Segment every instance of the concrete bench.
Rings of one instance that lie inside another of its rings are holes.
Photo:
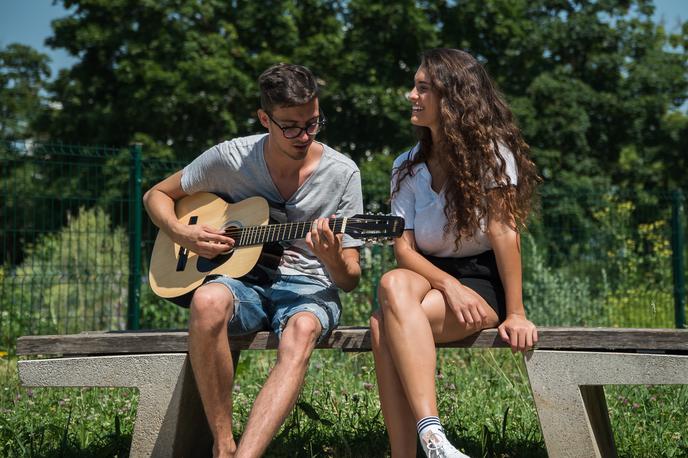
[[[122,332],[93,332],[71,335],[21,337],[17,343],[17,354],[22,355],[60,355],[50,359],[25,359],[17,364],[22,385],[37,387],[134,387],[141,391],[130,453],[130,457],[167,456],[195,456],[210,453],[211,438],[187,358],[187,331],[126,331]],[[526,356],[525,362],[549,457],[612,457],[616,455],[603,386],[611,384],[688,384],[688,330],[595,328],[540,328],[538,347]],[[317,348],[338,349],[344,351],[370,351],[370,329],[363,327],[339,327]],[[240,350],[276,349],[277,340],[273,334],[262,332],[250,336],[231,338],[231,345],[237,361]],[[506,348],[494,328],[457,342],[439,345],[439,347],[470,348]]]

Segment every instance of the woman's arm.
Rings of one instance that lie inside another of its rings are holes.
[[[513,351],[520,351],[524,352],[531,348],[538,341],[537,331],[533,323],[526,318],[522,297],[522,275],[520,241],[520,236],[515,227],[514,221],[504,222],[493,216],[488,223],[488,236],[495,254],[498,271],[504,287],[506,302],[506,319],[498,328],[502,339],[510,345]]]

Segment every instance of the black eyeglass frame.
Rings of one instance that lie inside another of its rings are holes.
[[[304,131],[306,132],[309,137],[315,136],[321,131],[323,127],[326,123],[326,119],[321,109],[317,121],[312,122],[303,127],[297,126],[293,126],[283,127],[273,119],[269,112],[265,111],[265,112],[268,117],[278,128],[282,130],[284,137],[288,139],[292,139],[300,137]],[[291,129],[298,129],[298,133],[296,135],[290,136],[287,135],[287,130]],[[308,130],[314,126],[318,126],[317,130],[313,133],[309,133]]]

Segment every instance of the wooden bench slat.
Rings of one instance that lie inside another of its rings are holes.
[[[187,351],[187,330],[174,331],[130,331],[88,332],[72,335],[24,336],[17,339],[17,355],[88,355],[109,354],[182,353]],[[539,338],[538,349],[570,350],[639,350],[677,352],[688,352],[688,330],[668,329],[589,328],[561,327],[544,327],[538,329]],[[369,327],[347,327],[343,326],[338,328],[317,348],[328,348],[346,351],[367,351],[371,348]],[[506,347],[495,329],[488,329],[461,341],[441,344],[437,347],[466,348],[493,348]],[[275,349],[277,345],[276,335],[266,332],[260,332],[255,334],[230,338],[232,350],[246,350]]]

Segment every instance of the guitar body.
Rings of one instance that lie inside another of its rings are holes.
[[[208,275],[224,275],[235,278],[241,277],[250,272],[261,256],[262,244],[237,247],[228,254],[219,256],[211,260],[199,256],[195,253],[182,248],[171,240],[163,231],[159,231],[154,245],[149,272],[150,285],[155,294],[163,298],[171,299],[186,296],[200,286]],[[237,203],[229,203],[212,193],[196,193],[176,201],[175,212],[179,221],[186,224],[204,224],[215,228],[259,226],[268,224],[269,219],[269,208],[266,200],[261,197],[252,197]]]

